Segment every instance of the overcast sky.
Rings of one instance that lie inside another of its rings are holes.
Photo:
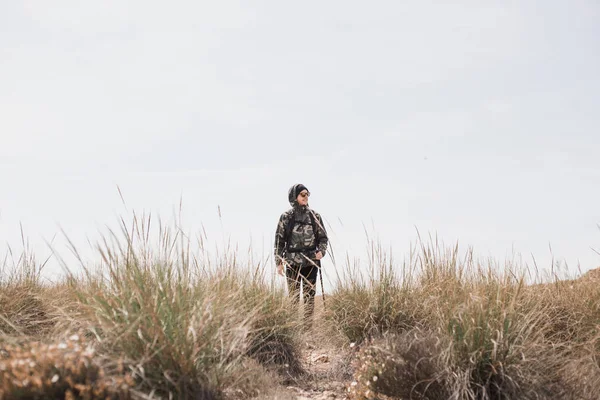
[[[294,183],[302,182],[312,191],[311,205],[327,219],[338,258],[362,255],[366,242],[363,224],[401,259],[416,240],[416,227],[423,234],[431,233],[450,244],[472,245],[478,255],[501,260],[517,252],[529,263],[533,254],[542,268],[550,266],[552,256],[582,271],[600,265],[600,258],[591,248],[600,248],[600,28],[600,6],[597,1],[475,1],[449,2],[408,1],[246,2],[58,1],[2,1],[0,7],[0,242],[20,247],[20,223],[40,258],[48,253],[45,243],[62,229],[78,244],[96,240],[103,225],[115,226],[119,215],[146,210],[169,220],[183,198],[183,225],[191,232],[198,232],[203,224],[211,241],[222,245],[224,236],[246,248],[251,238],[254,252],[269,255],[278,216],[287,208],[287,189]],[[127,204],[123,206],[116,185],[120,187]],[[54,245],[63,250],[60,237]]]

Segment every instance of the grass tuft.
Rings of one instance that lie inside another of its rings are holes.
[[[361,348],[355,364],[354,381],[350,391],[355,399],[372,399],[382,395],[410,399],[560,399],[567,398],[592,399],[600,390],[600,381],[590,372],[598,369],[598,328],[600,299],[596,280],[589,278],[573,281],[558,280],[548,283],[527,284],[524,277],[528,275],[527,269],[509,263],[503,268],[492,262],[483,263],[475,259],[471,250],[461,257],[457,247],[445,250],[433,241],[421,248],[402,269],[400,274],[386,262],[371,268],[371,278],[365,279],[352,268],[347,269],[345,279],[340,281],[332,298],[329,317],[349,341],[360,344]]]

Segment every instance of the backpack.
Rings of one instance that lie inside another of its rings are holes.
[[[283,238],[286,245],[286,250],[293,229],[296,224],[296,209],[294,209],[292,214],[284,230],[284,236]],[[309,210],[308,212],[313,230],[313,234],[315,235],[315,246],[318,242],[319,237],[318,236],[317,224],[315,216],[313,211]],[[298,250],[298,252],[309,251],[315,250],[314,246],[313,248],[306,248]]]

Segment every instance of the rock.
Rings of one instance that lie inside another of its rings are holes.
[[[329,356],[326,354],[322,354],[320,355],[315,357],[314,356],[312,361],[315,363],[328,363],[329,361]]]

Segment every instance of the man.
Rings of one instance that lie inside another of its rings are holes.
[[[295,304],[299,303],[300,289],[302,285],[304,308],[304,318],[307,329],[311,327],[314,308],[314,299],[316,292],[317,277],[320,267],[320,261],[326,253],[328,242],[327,234],[320,215],[308,207],[308,198],[311,192],[302,184],[296,184],[289,189],[288,198],[292,208],[281,215],[276,231],[275,244],[275,257],[278,273],[283,276],[285,271],[290,296]]]

